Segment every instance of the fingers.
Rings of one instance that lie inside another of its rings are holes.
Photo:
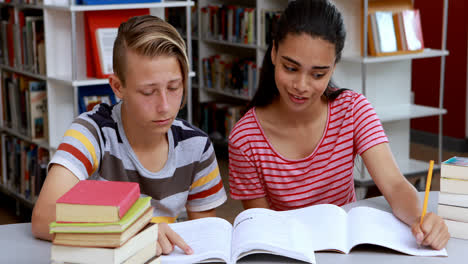
[[[156,256],[160,256],[162,253],[162,249],[159,242],[157,242]]]
[[[173,244],[177,246],[184,251],[184,252],[189,255],[194,253],[190,246],[188,246],[184,240],[178,234],[168,227],[167,237],[172,243]]]
[[[420,227],[419,220],[418,221],[414,223],[411,227],[411,231],[413,235],[416,239],[417,244],[419,245],[423,242],[424,238],[424,234]]]
[[[445,224],[442,218],[433,213],[428,213],[425,217],[423,222],[421,226],[422,231],[425,235],[423,240],[421,244],[425,246],[430,246],[435,249],[439,250],[445,247],[450,237],[447,226]]]
[[[169,254],[174,250],[174,246],[177,246],[184,251],[184,253],[188,254],[192,254],[194,252],[193,251],[190,246],[188,246],[184,240],[165,223],[159,223],[158,230],[158,246],[160,247],[161,253],[165,255]]]

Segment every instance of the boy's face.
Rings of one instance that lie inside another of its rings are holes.
[[[132,127],[142,129],[141,131],[146,134],[149,132],[160,133],[166,133],[169,129],[173,121],[176,117],[180,108],[184,89],[182,72],[179,62],[175,57],[165,56],[158,56],[154,58],[145,57],[137,54],[131,50],[127,50],[126,81],[126,85],[117,89],[113,87],[117,96],[124,101],[122,108],[127,119],[128,124]]]

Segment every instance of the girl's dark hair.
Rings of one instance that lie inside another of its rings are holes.
[[[316,38],[320,38],[329,42],[335,45],[336,63],[340,60],[345,41],[346,33],[342,16],[336,7],[327,0],[298,0],[290,2],[282,14],[272,33],[272,38],[277,50],[279,46],[288,34],[299,35],[304,33]],[[279,96],[279,92],[275,82],[274,73],[275,73],[274,66],[271,60],[272,44],[270,44],[265,54],[262,65],[258,88],[253,98],[249,104],[248,108],[256,106],[265,106],[270,104],[276,96]],[[339,89],[330,81],[324,93],[329,100],[335,100],[345,89]]]

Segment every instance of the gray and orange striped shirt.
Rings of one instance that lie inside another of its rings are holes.
[[[121,103],[111,106],[104,104],[95,106],[93,110],[82,114],[77,117],[66,132],[58,149],[49,164],[60,164],[68,169],[81,180],[85,179],[139,182],[142,196],[151,196],[155,211],[153,220],[159,222],[174,222],[185,206],[189,211],[204,211],[218,207],[226,201],[227,197],[222,183],[214,150],[210,140],[206,134],[197,128],[182,120],[176,118],[167,134],[169,145],[168,158],[163,168],[157,172],[151,172],[143,167],[130,145],[124,132],[120,113]]]

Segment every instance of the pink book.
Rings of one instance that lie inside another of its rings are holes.
[[[137,200],[140,196],[140,191],[139,184],[134,182],[103,181],[87,180],[82,180],[56,201],[56,222],[117,222],[123,217],[128,210]]]

